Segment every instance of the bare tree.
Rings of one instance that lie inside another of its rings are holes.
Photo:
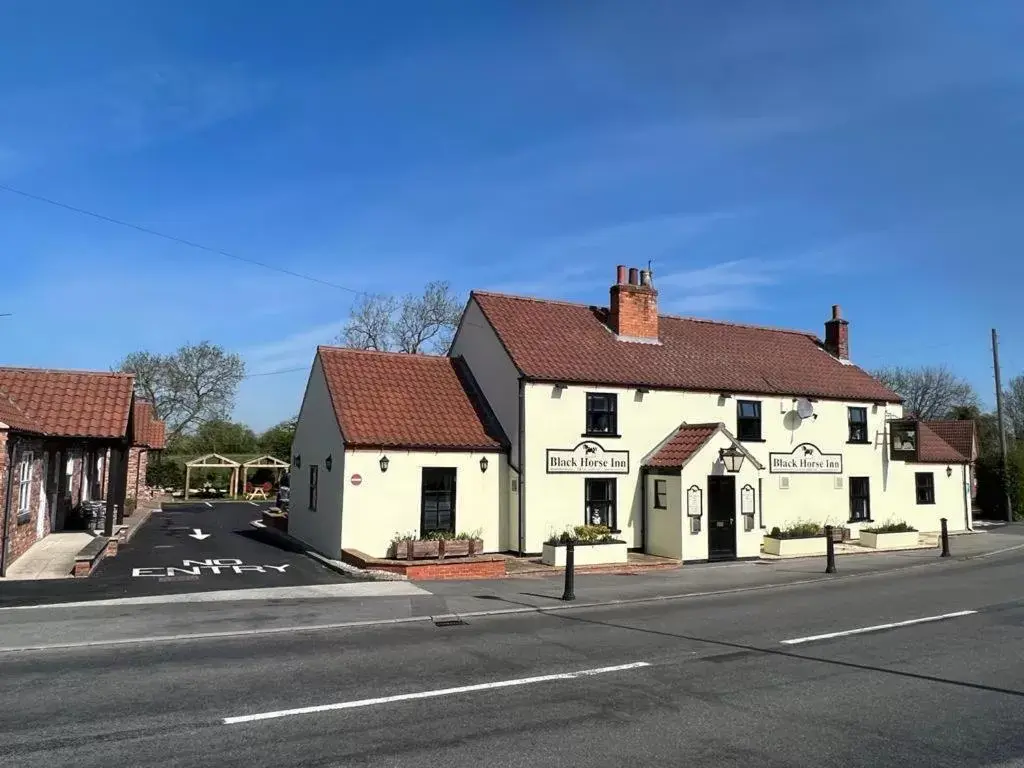
[[[166,423],[168,441],[208,421],[227,418],[233,406],[238,386],[244,377],[245,367],[241,357],[209,342],[186,344],[170,355],[161,355],[143,351],[130,354],[117,366],[119,370],[135,374],[136,393],[153,403],[157,417]]]
[[[394,297],[380,294],[363,296],[357,305],[352,308],[348,322],[339,340],[348,347],[367,350],[390,351],[393,332],[393,318],[398,310],[398,303]]]
[[[928,366],[913,368],[891,366],[874,371],[873,375],[904,398],[904,413],[924,420],[946,418],[958,407],[977,407],[979,402],[978,396],[969,382],[953,373],[945,366]]]
[[[349,320],[339,338],[342,343],[352,348],[403,352],[413,354],[444,354],[450,345],[462,311],[462,303],[452,292],[447,282],[436,281],[426,284],[422,295],[408,294],[399,300],[391,296],[382,295],[364,296],[351,312]]]

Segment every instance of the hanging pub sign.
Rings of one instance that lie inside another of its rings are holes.
[[[842,454],[825,454],[816,446],[810,443],[803,443],[796,446],[792,452],[786,453],[779,453],[773,452],[769,454],[769,471],[773,473],[842,474]]]
[[[546,471],[550,474],[629,474],[629,451],[604,450],[598,443],[584,440],[572,449],[554,449],[550,448],[546,450]]]

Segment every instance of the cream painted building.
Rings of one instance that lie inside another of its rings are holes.
[[[921,531],[936,531],[945,517],[952,531],[970,526],[970,457],[942,437],[958,429],[904,419],[899,397],[849,360],[849,325],[835,306],[822,340],[811,333],[659,315],[651,273],[619,267],[607,308],[473,291],[447,359],[320,349],[313,367],[295,439],[291,531],[325,553],[348,547],[380,557],[394,533],[426,533],[432,524],[482,532],[487,550],[537,554],[548,537],[582,523],[606,523],[630,548],[689,561],[758,556],[764,533],[802,520],[849,527],[854,539],[862,527],[903,520]],[[306,509],[301,462],[331,454],[344,465],[322,486],[316,511]],[[456,480],[447,505],[455,509],[454,520],[425,519],[430,471],[444,466]],[[420,367],[450,383],[442,392],[423,383]],[[385,473],[378,464],[386,454],[391,464]]]
[[[357,351],[320,346],[312,367],[293,440],[290,497],[289,532],[324,554],[337,558],[343,549],[356,550],[372,557],[384,557],[395,534],[425,535],[435,531],[478,533],[489,551],[498,551],[508,495],[507,445],[496,421],[489,413],[464,364],[453,358]]]

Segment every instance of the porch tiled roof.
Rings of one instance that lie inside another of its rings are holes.
[[[703,424],[684,424],[646,460],[644,466],[665,469],[669,468],[678,469],[685,465],[707,442],[722,426],[718,423],[705,423]]]
[[[132,399],[133,378],[130,374],[15,368],[0,368],[0,419],[14,428],[52,436],[114,438],[126,436]]]
[[[543,381],[649,387],[699,391],[808,396],[842,400],[902,402],[899,395],[855,365],[841,361],[826,352],[820,339],[812,333],[665,315],[659,315],[659,343],[640,343],[617,339],[610,329],[608,308],[475,291],[471,294],[517,366],[527,378]]]
[[[483,399],[475,393],[475,385],[463,361],[449,357],[368,351],[321,346],[318,353],[335,413],[346,444],[356,447],[487,450],[500,450],[506,441]]]

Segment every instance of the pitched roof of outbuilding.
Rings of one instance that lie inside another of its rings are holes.
[[[462,360],[448,357],[355,350],[320,345],[318,354],[334,409],[346,446],[376,448],[400,448],[495,451],[504,448],[506,440]]]
[[[940,433],[944,428],[935,429],[935,422],[917,421],[918,430],[917,451],[916,461],[924,463],[964,463],[970,461],[970,451],[966,455],[945,440]]]
[[[901,403],[901,397],[859,367],[831,356],[813,333],[663,315],[659,316],[659,343],[644,343],[617,339],[610,329],[608,308],[477,291],[471,294],[523,375],[533,380],[722,392],[812,396],[822,398]]]
[[[164,427],[163,422],[156,418],[155,406],[148,401],[136,399],[133,411],[133,444],[155,450],[159,450],[165,448]]]
[[[977,449],[976,434],[976,426],[974,420],[931,420],[922,423],[963,457],[969,460],[976,458]]]
[[[0,371],[0,420],[15,429],[52,436],[114,438],[125,436],[132,402],[133,378],[130,374],[2,367]]]

